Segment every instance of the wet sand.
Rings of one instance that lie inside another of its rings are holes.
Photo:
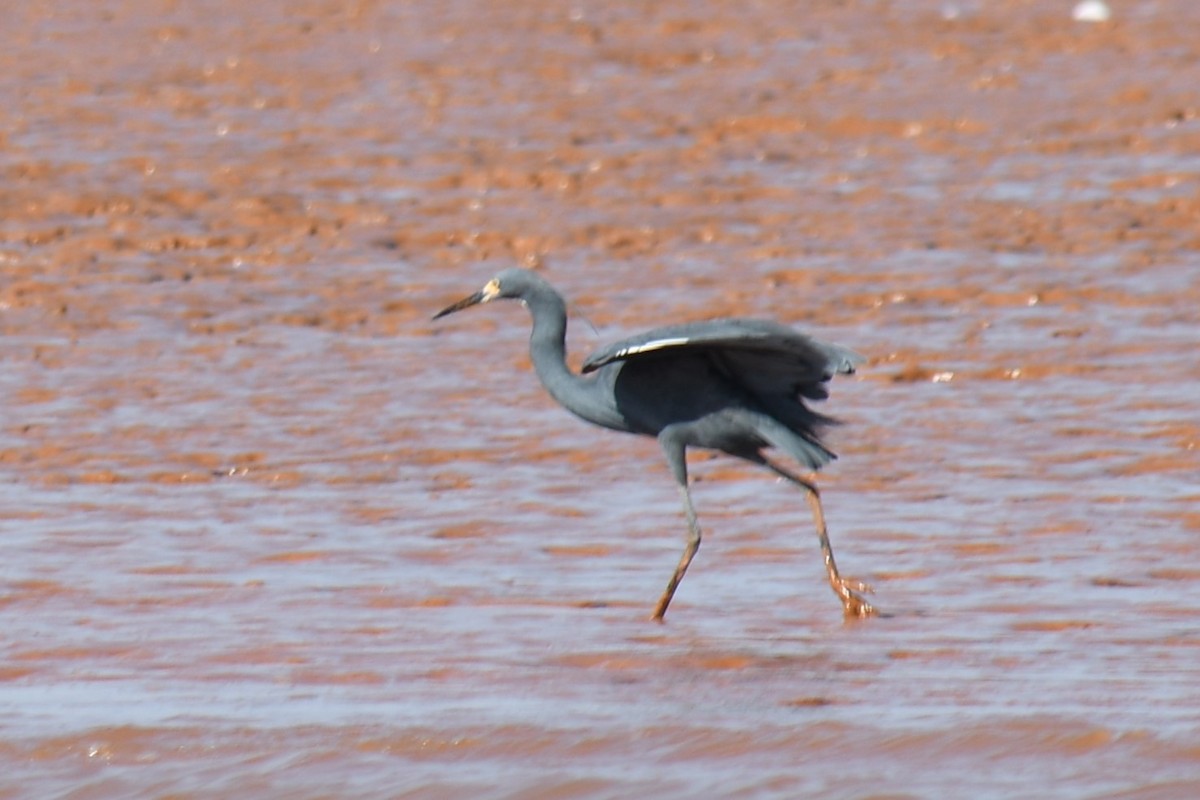
[[[1068,2],[659,3],[647,9],[616,4],[59,2],[15,7],[0,34],[0,535],[0,798],[198,798],[1033,797],[1190,798],[1200,794],[1200,357],[1200,107],[1196,98],[1200,7],[1187,0],[1117,3],[1111,23],[1073,23]],[[820,478],[841,569],[873,584],[885,618],[845,625],[824,578],[803,498],[768,476],[721,458],[693,460],[705,543],[662,626],[645,621],[684,543],[676,494],[655,442],[593,430],[552,406],[527,365],[525,312],[499,304],[434,324],[429,315],[512,263],[538,268],[568,294],[583,323],[571,329],[573,356],[654,323],[732,314],[778,318],[868,355],[867,366],[832,386],[838,460]]]

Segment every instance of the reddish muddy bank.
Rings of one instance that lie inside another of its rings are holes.
[[[1200,794],[1200,357],[1200,107],[1196,98],[1200,6],[1186,0],[1113,2],[1111,23],[1073,23],[1067,2],[658,3],[649,8],[593,3],[37,3],[12,10],[0,34],[0,496],[0,797],[800,797],[1194,797]],[[656,444],[587,428],[552,405],[527,367],[527,318],[518,306],[490,307],[432,325],[429,315],[512,263],[541,269],[591,322],[571,329],[573,356],[649,324],[727,314],[776,317],[865,353],[870,363],[832,386],[839,460],[821,475],[831,532],[843,571],[873,583],[888,618],[845,626],[823,575],[803,498],[768,476],[723,460],[695,459],[696,499],[709,534],[662,627],[644,621],[683,545],[683,519]]]

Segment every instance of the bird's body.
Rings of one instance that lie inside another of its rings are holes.
[[[687,421],[697,425],[695,446],[719,450],[741,457],[772,446],[782,446],[792,457],[814,471],[835,457],[819,440],[819,431],[835,421],[808,408],[801,398],[822,399],[828,395],[825,385],[834,373],[851,373],[862,358],[847,349],[814,340],[775,322],[750,319],[719,319],[656,329],[612,345],[591,355],[583,364],[583,373],[596,372],[600,378],[611,382],[615,404],[631,432],[657,436],[666,426]],[[788,447],[765,439],[763,427],[783,426],[794,439]]]
[[[815,483],[788,472],[767,459],[763,452],[776,447],[813,472],[836,457],[820,440],[821,430],[835,421],[808,408],[803,399],[820,400],[828,396],[826,385],[835,373],[851,373],[862,358],[848,349],[816,340],[777,323],[762,320],[726,319],[664,327],[618,342],[589,356],[578,375],[565,364],[566,305],[561,296],[547,282],[529,270],[512,269],[502,272],[480,291],[441,311],[435,318],[497,298],[518,298],[527,306],[533,319],[530,354],[540,382],[560,405],[586,421],[614,430],[656,437],[662,446],[680,490],[689,527],[688,546],[653,616],[660,620],[700,543],[700,532],[687,484],[686,447],[714,449],[764,466],[808,490],[831,584],[843,602],[847,616],[871,616],[875,610],[856,593],[867,587],[841,579],[832,558]]]

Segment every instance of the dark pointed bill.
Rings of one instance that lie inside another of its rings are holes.
[[[490,301],[501,295],[501,288],[498,278],[493,278],[479,291],[451,305],[434,315],[434,320],[472,306]]]
[[[485,292],[481,290],[443,309],[433,316],[432,320],[435,320],[485,301],[488,298]]]

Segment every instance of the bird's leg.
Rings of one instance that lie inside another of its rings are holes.
[[[685,550],[665,590],[659,600],[651,619],[661,622],[677,588],[696,553],[701,543],[701,533],[687,486],[679,487],[688,523],[689,533]]]
[[[661,622],[677,588],[684,576],[701,543],[701,532],[688,487],[685,445],[681,435],[681,431],[670,426],[659,435],[659,440],[677,482],[688,525],[688,537],[684,552],[665,590],[659,600],[651,619]]]
[[[802,485],[808,490],[806,495],[812,512],[830,584],[843,603],[844,613],[847,618],[863,618],[874,616],[879,612],[859,594],[873,591],[870,586],[862,582],[843,578],[838,570],[828,535],[818,488],[810,482],[802,481]]]
[[[766,466],[782,477],[806,490],[806,496],[811,509],[818,536],[829,581],[834,592],[842,601],[846,618],[864,618],[877,615],[878,611],[860,595],[872,591],[868,584],[843,578],[837,567],[828,534],[818,488],[814,482],[793,474],[769,461],[765,461]]]

